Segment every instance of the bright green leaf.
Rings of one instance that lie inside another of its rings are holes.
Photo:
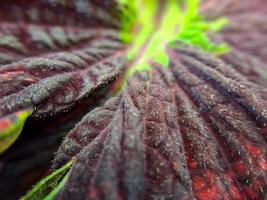
[[[66,182],[69,175],[68,172],[71,167],[72,166],[74,161],[70,161],[62,167],[52,173],[48,176],[43,179],[33,187],[33,189],[27,193],[24,197],[21,198],[21,200],[43,200],[41,199],[49,200],[53,199],[55,196],[64,185]]]
[[[166,50],[167,46],[175,41],[181,41],[184,43],[198,47],[206,51],[220,54],[228,51],[230,49],[224,44],[214,44],[209,38],[207,34],[208,31],[219,31],[227,24],[228,20],[225,18],[221,18],[215,21],[209,22],[204,19],[198,12],[200,0],[188,0],[184,1],[170,0],[163,1],[155,0],[120,0],[121,5],[126,8],[125,11],[126,15],[122,19],[122,27],[121,36],[123,41],[129,43],[128,59],[132,61],[132,65],[128,71],[125,80],[136,71],[148,70],[151,62],[155,62],[167,67],[169,62]]]

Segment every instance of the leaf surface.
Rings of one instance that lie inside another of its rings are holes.
[[[3,36],[0,43],[4,58],[0,67],[0,81],[5,89],[0,94],[0,115],[7,116],[25,109],[33,110],[32,116],[37,117],[56,114],[66,110],[85,99],[97,89],[116,78],[123,71],[127,72],[117,83],[121,93],[86,115],[65,138],[56,155],[53,164],[54,172],[27,194],[40,194],[39,199],[182,199],[227,199],[231,200],[246,199],[267,199],[267,131],[267,107],[266,78],[264,74],[266,66],[265,49],[265,8],[263,0],[251,1],[247,0],[241,1],[225,0],[220,7],[212,1],[206,0],[202,1],[202,12],[206,14],[206,19],[198,14],[199,0],[178,1],[174,0],[160,1],[129,1],[125,0],[113,1],[35,1],[30,4],[2,3],[3,11]],[[74,164],[64,170],[64,175],[50,187],[49,180],[70,162],[74,160]],[[120,14],[133,14],[117,7],[119,1],[120,6],[125,5],[135,9],[135,15],[122,18]],[[211,54],[205,53],[195,47],[211,52],[228,53],[218,58]],[[217,46],[225,41],[229,43],[231,52],[225,52],[225,46]],[[208,20],[224,16],[228,17],[212,23]],[[46,15],[39,15],[37,10],[42,8]],[[129,42],[127,49],[120,39]],[[249,10],[254,14],[246,21]],[[208,31],[216,42],[209,40]],[[223,29],[219,34],[213,32]],[[22,22],[18,26],[16,19]],[[14,11],[6,14],[6,10]],[[248,56],[247,60],[241,60]]]
[[[247,77],[222,61],[210,55],[188,46],[169,50],[170,62],[168,69],[164,69],[160,66],[154,64],[151,72],[139,72],[132,77],[121,95],[110,100],[102,107],[96,109],[87,115],[70,133],[62,144],[55,158],[54,165],[56,169],[73,157],[77,159],[70,171],[70,177],[62,189],[58,194],[56,199],[156,199],[160,198],[171,199],[219,199],[223,197],[227,199],[265,199],[267,186],[266,136],[267,108],[266,101],[261,98],[261,86],[248,81]]]
[[[203,11],[207,17],[218,16],[223,15],[227,17],[229,23],[222,29],[220,33],[215,36],[215,40],[222,42],[226,42],[230,47],[231,51],[223,55],[222,58],[228,63],[234,66],[239,71],[247,76],[252,81],[267,87],[267,75],[266,70],[267,62],[266,58],[267,58],[266,49],[267,45],[266,34],[267,34],[266,17],[267,6],[266,1],[262,0],[249,1],[249,0],[240,1],[226,0],[218,6],[216,1],[210,1],[208,0],[203,2],[202,7]]]
[[[0,2],[1,9],[0,14],[1,18],[0,23],[0,69],[0,117],[4,118],[27,109],[32,110],[32,117],[39,117],[50,116],[68,110],[72,107],[86,98],[100,88],[114,80],[123,71],[127,60],[125,56],[125,45],[121,44],[119,33],[119,11],[115,1],[106,1],[106,3],[101,3],[98,1],[69,1],[65,2],[59,1],[33,1],[29,3],[18,1]],[[22,122],[20,129],[24,126]]]

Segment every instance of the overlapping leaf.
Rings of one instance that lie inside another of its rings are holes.
[[[5,121],[9,115],[26,109],[31,111],[34,116],[52,115],[67,110],[72,106],[86,97],[100,87],[106,84],[117,77],[122,71],[125,66],[126,60],[124,48],[119,37],[119,23],[118,18],[119,12],[114,1],[106,1],[103,4],[98,1],[68,1],[64,2],[60,1],[31,1],[29,4],[22,1],[10,1],[0,3],[1,10],[0,13],[1,18],[0,29],[0,64],[0,83],[1,87],[0,94],[0,120]],[[0,135],[3,134],[0,128]]]
[[[109,90],[109,86],[100,90],[87,100],[81,104],[79,104],[66,113],[61,113],[60,115],[42,120],[35,118],[28,121],[22,131],[21,136],[11,148],[1,156],[0,163],[1,167],[0,172],[0,192],[2,197],[7,200],[17,199],[27,191],[33,185],[50,172],[51,162],[53,159],[54,155],[62,141],[62,138],[74,127],[76,123],[80,121],[83,116],[98,105],[104,100],[103,95],[104,97]],[[12,117],[13,120],[17,118]],[[16,181],[9,181],[14,180]]]
[[[221,57],[230,64],[242,73],[249,77],[250,80],[266,87],[267,85],[267,75],[266,70],[267,62],[266,57],[267,59],[267,42],[266,38],[267,30],[266,20],[267,5],[266,1],[262,0],[248,1],[250,0],[238,1],[234,1],[230,0],[224,1],[217,7],[218,1],[210,1],[208,0],[203,2],[202,7],[204,13],[207,17],[225,15],[229,20],[227,25],[215,38],[220,41],[224,41],[230,45],[231,51]]]
[[[241,14],[241,15],[245,13],[260,12],[265,12],[267,8],[267,5],[265,0],[256,0],[252,1],[248,0],[226,0],[222,1],[218,0],[203,0],[201,6],[201,11],[203,12],[210,17],[215,18],[213,17],[228,16],[237,16]]]
[[[216,6],[216,1],[202,0],[202,10],[210,19],[226,15],[231,23],[214,39],[229,42],[232,52],[222,56],[221,60],[190,46],[179,43],[172,43],[172,47],[167,49],[168,43],[178,40],[204,48],[214,50],[217,46],[210,42],[206,34],[211,25],[197,14],[198,0],[186,1],[184,14],[182,3],[174,0],[149,2],[140,0],[146,10],[142,16],[152,20],[136,25],[144,25],[132,45],[134,52],[125,80],[137,71],[119,95],[110,99],[103,105],[87,114],[66,137],[56,155],[53,166],[56,171],[42,181],[23,198],[28,199],[165,199],[236,199],[267,199],[267,102],[266,87],[267,79],[264,74],[266,69],[265,20],[266,5],[263,0],[251,1],[224,1],[221,7]],[[71,1],[48,1],[41,3],[34,1],[26,6],[22,4],[4,3],[0,6],[19,12],[0,13],[4,21],[2,30],[4,37],[0,40],[1,56],[0,81],[5,89],[0,94],[0,112],[3,116],[2,120],[16,112],[27,109],[35,116],[58,113],[69,108],[86,97],[96,89],[115,78],[125,68],[126,58],[125,50],[119,39],[118,28],[124,21],[118,22],[116,1]],[[37,13],[42,7],[47,14],[43,16]],[[65,169],[70,167],[69,161],[74,163],[67,174]],[[245,19],[248,11],[252,12],[250,19]],[[179,18],[176,22],[173,17],[178,11]],[[181,32],[176,32],[177,25]],[[18,25],[15,20],[23,22]],[[22,7],[27,12],[21,12]],[[64,178],[60,172],[64,171]],[[55,175],[60,174],[60,179]]]
[[[267,106],[266,101],[261,98],[261,86],[256,85],[230,66],[212,56],[189,47],[176,49],[170,49],[168,53],[171,59],[168,70],[154,64],[151,75],[147,72],[138,73],[130,79],[127,86],[121,95],[110,100],[103,106],[89,113],[71,132],[60,147],[53,166],[57,168],[75,157],[75,163],[70,172],[70,177],[55,199],[156,199],[160,198],[167,199],[232,199],[266,199],[267,181],[266,138]]]

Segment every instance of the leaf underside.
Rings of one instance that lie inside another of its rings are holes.
[[[156,199],[160,197],[167,199],[219,199],[223,197],[227,199],[265,199],[267,190],[266,129],[267,115],[266,110],[267,104],[261,97],[262,87],[248,81],[247,77],[223,62],[213,57],[190,47],[171,49],[167,52],[172,60],[167,70],[155,64],[150,75],[148,72],[140,72],[130,79],[123,93],[119,96],[111,99],[104,105],[89,113],[70,133],[66,138],[59,149],[54,162],[54,168],[58,168],[74,156],[77,160],[70,171],[70,176],[66,184],[55,199]]]

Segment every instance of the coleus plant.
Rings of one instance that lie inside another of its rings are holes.
[[[135,0],[40,1],[34,0],[28,2],[18,1],[1,2],[0,73],[1,90],[0,111],[0,151],[4,153],[18,137],[26,120],[48,118],[59,113],[66,112],[91,96],[95,96],[98,90],[109,85],[106,95],[107,101],[87,114],[83,118],[67,135],[58,149],[53,162],[51,174],[39,182],[21,199],[204,199],[267,199],[267,156],[266,133],[267,113],[266,36],[267,30],[265,21],[267,6],[264,0],[251,1],[247,0],[240,1],[226,0],[219,8],[214,0],[190,0],[186,1],[172,0]],[[252,16],[247,19],[248,11]]]

